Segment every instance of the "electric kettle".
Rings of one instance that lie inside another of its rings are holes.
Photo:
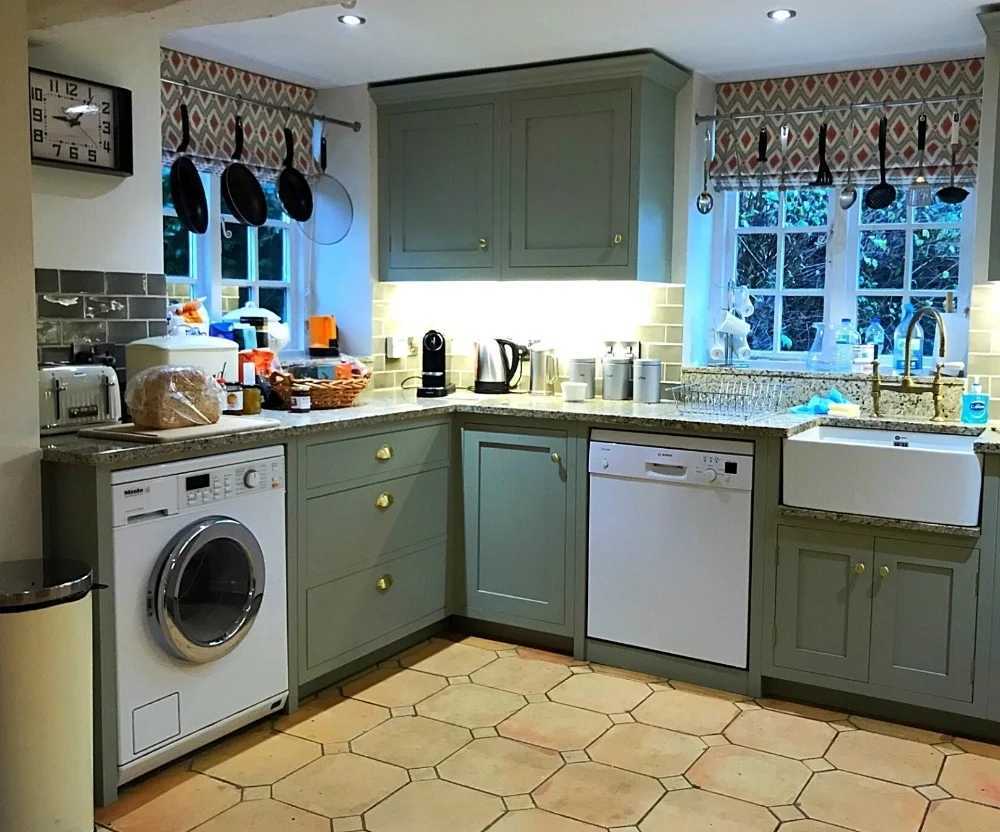
[[[476,343],[477,355],[474,389],[475,393],[494,394],[505,394],[510,392],[512,381],[520,370],[519,349],[518,345],[511,341],[503,339],[484,339]]]

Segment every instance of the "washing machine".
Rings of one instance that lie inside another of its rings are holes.
[[[117,683],[119,784],[126,782],[283,707],[288,694],[284,448],[271,447],[112,473],[113,559]]]

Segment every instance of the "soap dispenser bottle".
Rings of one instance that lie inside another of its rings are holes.
[[[974,377],[972,383],[970,392],[964,393],[962,399],[961,422],[968,424],[986,424],[989,419],[989,396],[983,393],[979,377]]]

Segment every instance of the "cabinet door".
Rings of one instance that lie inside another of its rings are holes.
[[[509,267],[558,267],[625,266],[629,264],[632,96],[630,88],[614,91],[514,100],[511,104],[510,215]]]
[[[877,539],[876,543],[873,594],[870,682],[889,687],[970,702],[973,690],[972,673],[976,638],[977,598],[978,548]]]
[[[567,562],[569,557],[569,474],[566,463],[568,441],[565,434],[554,432],[513,433],[465,430],[463,441],[463,462],[466,557],[466,601],[469,615],[524,626],[533,621],[563,626],[567,618],[566,599]]]
[[[868,537],[780,526],[779,533],[776,594],[774,663],[779,666],[859,681],[867,681],[868,674],[871,615],[871,576],[873,564],[873,539]]]
[[[495,187],[494,104],[483,104],[392,114],[388,118],[389,146],[388,188],[389,212],[389,269],[480,269],[488,271],[499,267],[498,248],[494,245],[496,233]]]

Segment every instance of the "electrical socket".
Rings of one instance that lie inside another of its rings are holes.
[[[411,336],[407,338],[407,349],[409,357],[415,357],[418,353],[418,338]]]
[[[386,358],[390,360],[398,360],[406,357],[410,354],[409,339],[404,336],[388,336],[385,340],[385,346]]]

